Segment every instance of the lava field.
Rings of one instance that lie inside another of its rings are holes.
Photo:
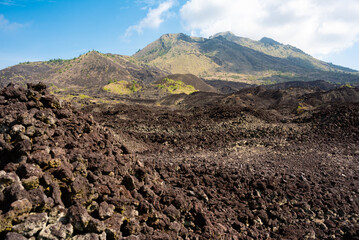
[[[162,101],[163,105],[117,104],[88,105],[82,108],[76,108],[50,94],[45,84],[28,84],[27,88],[10,84],[0,91],[0,238],[9,240],[22,239],[75,239],[79,240],[106,239],[359,239],[359,107],[356,89],[337,89],[319,93],[311,90],[265,90],[257,88],[223,96],[199,93],[191,95],[179,105],[169,104],[173,100]]]

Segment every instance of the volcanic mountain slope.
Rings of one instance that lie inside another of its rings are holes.
[[[211,39],[219,37],[222,37],[229,41],[233,42],[245,47],[264,53],[271,56],[286,59],[292,62],[293,64],[305,67],[327,71],[336,71],[355,72],[355,70],[335,65],[316,59],[297,48],[290,45],[285,45],[278,42],[272,39],[265,37],[258,41],[255,41],[248,38],[239,37],[230,32],[222,32],[214,35],[210,37]]]
[[[271,81],[290,81],[297,80],[304,81],[321,79],[336,82],[358,82],[358,75],[353,75],[354,70],[333,65],[317,60],[298,49],[290,46],[281,44],[269,39],[265,38],[258,42],[252,40],[241,38],[229,33],[220,33],[208,39],[204,38],[190,37],[184,34],[166,34],[134,55],[139,60],[154,66],[165,69],[173,73],[191,73],[207,79],[216,79],[238,81],[253,83],[261,83]]]
[[[92,93],[101,92],[103,87],[110,82],[123,81],[131,82],[134,81],[141,83],[149,83],[166,74],[167,73],[156,68],[145,65],[138,62],[132,57],[110,54],[103,54],[96,51],[92,51],[70,60],[57,59],[44,62],[33,62],[25,63],[13,66],[0,71],[0,83],[3,88],[9,83],[24,83],[29,82],[36,83],[41,81],[50,85],[54,85],[64,90],[68,89],[77,90],[83,93]]]

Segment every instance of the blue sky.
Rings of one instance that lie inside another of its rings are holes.
[[[359,70],[359,62],[357,58],[359,54],[359,1],[353,0],[220,0],[102,0],[0,0],[0,69],[26,61],[48,60],[55,58],[72,58],[93,49],[105,53],[109,52],[126,55],[131,55],[166,33],[177,33],[182,32],[190,35],[207,37],[221,31],[231,31],[239,36],[247,37],[257,40],[264,36],[270,37],[280,42],[298,47],[310,54],[323,60]]]

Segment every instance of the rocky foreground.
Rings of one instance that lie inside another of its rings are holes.
[[[37,84],[26,89],[11,84],[0,92],[0,239],[13,239],[359,239],[359,146],[359,105],[347,103],[338,106],[332,105],[307,116],[290,121],[277,121],[276,117],[268,118],[247,108],[231,108],[227,106],[219,106],[190,110],[172,110],[137,106],[91,107],[86,110],[94,116],[72,108],[67,104],[50,95],[45,85]]]

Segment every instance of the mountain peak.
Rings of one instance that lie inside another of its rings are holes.
[[[282,44],[276,41],[271,38],[265,37],[263,37],[259,42],[270,45],[280,45]]]
[[[223,37],[225,38],[230,37],[237,37],[235,34],[230,31],[226,31],[224,32],[220,32],[213,35],[209,37],[211,39],[222,36]]]
[[[161,41],[172,40],[172,41],[175,40],[175,41],[177,40],[192,41],[192,38],[189,36],[185,34],[181,33],[176,33],[178,34],[163,34],[160,38]]]
[[[87,58],[96,58],[100,56],[101,56],[103,55],[99,52],[95,50],[91,50],[93,51],[88,51],[88,52],[81,55],[80,57]]]

